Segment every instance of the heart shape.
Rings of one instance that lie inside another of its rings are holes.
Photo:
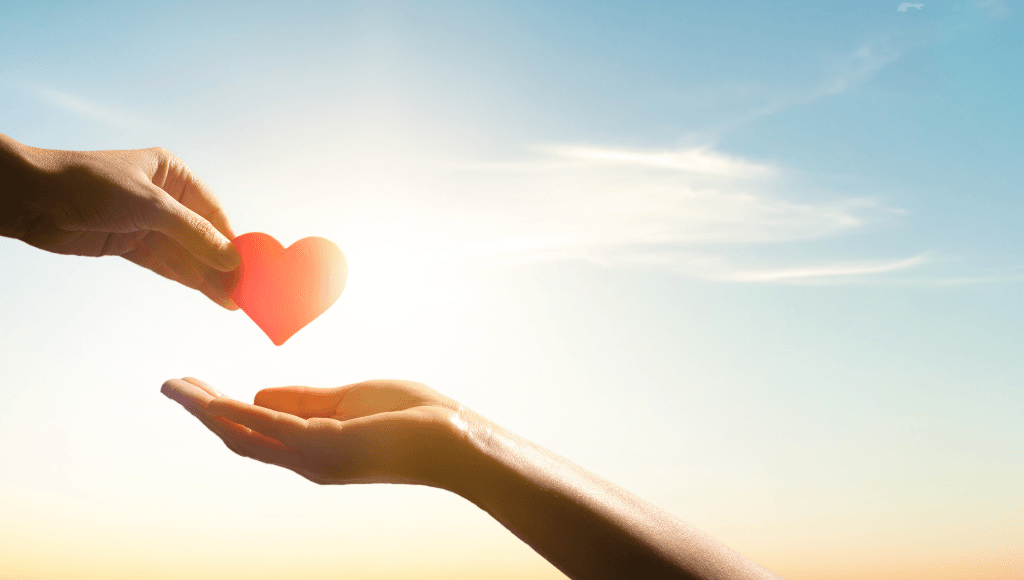
[[[286,249],[272,236],[257,231],[235,237],[231,242],[241,257],[241,265],[236,269],[223,275],[225,289],[234,301],[267,335],[275,345],[280,346],[292,336],[323,313],[338,299],[347,281],[347,264],[344,254],[332,241],[318,237],[308,237],[296,242]]]

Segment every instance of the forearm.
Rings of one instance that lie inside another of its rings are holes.
[[[37,171],[33,161],[32,148],[23,145],[0,133],[0,236],[22,238],[31,228],[37,216],[29,209],[30,201],[37,188],[35,176]]]
[[[692,578],[696,579],[779,578],[712,538],[637,497],[558,456],[491,424],[482,424],[468,436],[473,451],[467,476],[456,491],[486,511],[571,578]]]

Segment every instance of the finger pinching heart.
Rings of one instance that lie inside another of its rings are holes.
[[[234,301],[267,335],[275,345],[280,346],[297,332],[325,312],[341,295],[347,280],[347,262],[341,250],[329,240],[318,237],[304,238],[285,248],[273,237],[263,233],[252,232],[235,237],[232,243],[241,257],[241,265],[233,271],[224,274],[225,289]]]

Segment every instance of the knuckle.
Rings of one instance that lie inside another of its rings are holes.
[[[174,155],[168,150],[159,146],[155,146],[157,147],[152,147],[147,150],[161,161],[168,161],[174,158]]]

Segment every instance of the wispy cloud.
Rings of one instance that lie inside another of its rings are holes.
[[[909,258],[895,261],[868,263],[836,263],[824,265],[806,266],[769,270],[738,271],[728,274],[726,279],[747,282],[789,282],[824,281],[842,277],[862,276],[902,270],[921,264],[925,261],[925,254]]]
[[[126,129],[136,129],[146,124],[143,120],[131,114],[115,108],[97,104],[72,94],[34,83],[18,83],[18,87],[37,98],[48,106],[91,120]]]
[[[823,58],[821,77],[805,84],[781,88],[769,91],[762,98],[762,102],[733,117],[713,132],[718,136],[738,129],[762,118],[773,115],[794,107],[807,105],[828,97],[838,96],[863,84],[884,67],[898,59],[903,52],[886,38],[865,43],[849,53],[837,57]]]
[[[682,171],[684,172],[733,177],[746,177],[769,176],[774,173],[774,168],[768,165],[753,163],[716,152],[707,147],[700,147],[677,150],[636,150],[587,146],[548,146],[537,148],[556,157],[600,164],[611,164],[641,166]]]
[[[750,283],[822,283],[842,279],[862,279],[911,268],[924,262],[924,255],[884,260],[869,255],[828,257],[813,251],[814,260],[788,260],[782,244],[813,242],[850,233],[893,218],[898,212],[869,197],[797,195],[787,170],[774,164],[746,159],[706,147],[671,150],[651,150],[589,145],[549,145],[533,149],[541,155],[509,162],[425,163],[412,167],[374,169],[371,179],[343,186],[347,191],[362,191],[371,204],[402,191],[401,212],[350,214],[346,228],[374,241],[373,252],[387,252],[383,244],[391,243],[405,261],[433,267],[493,266],[581,260],[612,268],[652,268],[710,280]],[[760,248],[761,262],[750,257],[751,248]],[[772,247],[780,248],[778,259],[770,259]]]
[[[973,5],[974,8],[981,10],[990,18],[1004,18],[1010,15],[1010,10],[1004,0],[974,0]]]
[[[824,97],[842,94],[857,86],[862,84],[884,67],[899,58],[902,52],[884,40],[864,44],[851,53],[830,63],[827,67],[829,74],[814,88],[805,95],[797,104],[802,104],[812,102]]]
[[[537,245],[540,232],[558,232],[557,245],[588,247],[689,243],[761,243],[817,238],[860,226],[863,218],[855,211],[875,204],[869,200],[843,199],[833,203],[794,202],[772,194],[779,169],[771,165],[752,162],[704,148],[657,152],[616,148],[570,146],[546,148],[548,157],[510,169],[489,167],[486,178],[491,199],[502,200],[503,208],[520,207],[518,222],[528,229],[511,239],[532,240],[524,245]],[[585,160],[581,163],[557,163],[566,159]],[[479,175],[470,181],[476,185],[485,176]]]
[[[510,247],[509,250],[518,249],[522,252],[510,252],[505,256],[510,262],[519,264],[546,261],[582,260],[611,268],[662,270],[689,277],[718,282],[787,284],[831,284],[843,282],[873,282],[882,274],[911,269],[927,263],[927,254],[887,261],[852,261],[848,259],[836,258],[829,262],[816,261],[812,264],[794,265],[775,267],[754,267],[741,258],[742,252],[729,252],[718,249],[703,248],[699,251],[682,247],[665,250],[637,248],[603,248],[599,252],[567,248],[549,248],[548,253],[536,253],[533,248]]]

